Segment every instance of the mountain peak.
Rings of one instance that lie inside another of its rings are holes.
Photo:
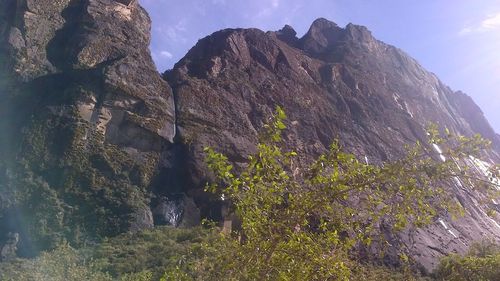
[[[316,19],[302,39],[289,24],[274,33],[255,29],[225,29],[201,39],[165,76],[168,83],[159,76],[149,53],[150,19],[137,0],[41,1],[26,1],[29,5],[20,5],[18,0],[0,1],[0,62],[0,113],[0,205],[7,201],[6,208],[0,207],[0,249],[10,232],[19,234],[19,252],[33,253],[31,244],[46,247],[56,244],[63,237],[72,243],[81,243],[81,237],[96,238],[166,224],[196,225],[201,217],[233,223],[226,207],[204,192],[205,184],[212,179],[206,165],[204,148],[208,146],[226,155],[236,171],[247,164],[247,155],[255,153],[260,131],[278,104],[287,111],[289,129],[283,135],[285,148],[299,152],[305,158],[297,158],[297,167],[328,151],[332,141],[337,140],[350,152],[370,163],[377,164],[400,157],[408,144],[425,141],[425,125],[432,122],[464,135],[479,133],[497,143],[494,147],[500,155],[500,142],[479,109],[467,95],[452,91],[405,53],[374,38],[366,27],[350,24],[343,28],[324,18]],[[474,204],[483,198],[461,186],[460,182],[455,187],[467,213],[461,221],[445,226],[443,221],[420,231],[410,240],[406,233],[394,237],[394,246],[403,245],[412,251],[408,254],[425,268],[432,269],[441,253],[466,251],[466,244],[489,235],[500,241],[498,225]],[[385,259],[395,264],[400,263],[397,255]],[[10,199],[11,188],[23,196]],[[56,213],[57,221],[50,220]]]
[[[294,28],[287,24],[286,24],[283,28],[277,31],[271,33],[274,33],[278,39],[292,46],[296,46],[299,40],[296,36],[297,33],[294,29]]]
[[[312,54],[318,55],[326,51],[336,42],[343,36],[344,30],[335,23],[323,18],[319,18],[314,21],[308,31],[300,40],[303,49],[308,52]]]
[[[301,48],[310,54],[316,57],[323,57],[327,54],[331,54],[333,49],[336,49],[338,45],[344,42],[353,42],[356,44],[362,44],[371,43],[375,40],[369,30],[365,26],[357,25],[350,23],[344,28],[340,27],[335,23],[323,18],[317,18],[312,24],[308,31],[300,40],[301,44]]]
[[[361,25],[357,25],[350,23],[345,27],[345,29],[348,35],[349,34],[350,38],[356,41],[360,42],[364,42],[373,41],[374,39],[372,35],[370,30],[366,27]]]
[[[323,18],[319,18],[315,20],[314,20],[312,24],[311,25],[310,30],[313,29],[328,29],[328,28],[332,29],[340,28],[337,24],[327,19]]]

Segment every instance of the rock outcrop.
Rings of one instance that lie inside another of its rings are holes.
[[[325,19],[317,19],[301,39],[289,25],[276,32],[264,32],[257,29],[226,29],[201,39],[175,67],[161,77],[156,71],[149,52],[150,19],[136,1],[88,0],[5,0],[0,3],[0,178],[0,241],[11,241],[0,246],[6,257],[33,255],[40,249],[46,249],[65,239],[77,244],[128,231],[135,231],[158,224],[189,226],[199,223],[200,216],[221,219],[228,215],[220,199],[204,193],[203,188],[210,179],[204,160],[203,147],[210,146],[223,153],[238,167],[245,164],[247,155],[254,151],[259,132],[278,104],[287,111],[288,127],[284,137],[287,145],[304,156],[300,161],[305,163],[326,150],[334,139],[339,139],[346,149],[373,164],[402,156],[405,144],[426,140],[425,128],[430,121],[463,135],[479,133],[492,140],[494,150],[483,159],[470,159],[467,163],[482,173],[488,163],[499,162],[500,140],[470,97],[460,92],[454,92],[402,51],[375,39],[365,27],[350,24],[343,28]],[[450,252],[462,252],[475,240],[487,237],[500,240],[500,228],[495,219],[487,216],[480,202],[483,195],[465,187],[455,181],[456,199],[466,208],[466,216],[454,221],[445,213],[431,226],[419,230],[411,229],[397,236],[387,234],[395,247],[403,247],[428,270],[433,269],[438,257]],[[9,239],[9,233],[17,233],[15,244]],[[397,257],[387,259],[387,263],[397,263]]]
[[[50,246],[65,237],[76,243],[102,236],[153,226],[153,217],[149,206],[152,196],[149,191],[154,188],[164,149],[172,145],[175,132],[175,113],[173,96],[170,88],[157,72],[149,52],[150,32],[150,20],[146,12],[134,1],[90,0],[69,0],[55,1],[29,0],[23,1],[8,0],[0,2],[0,96],[4,101],[0,109],[2,119],[1,158],[0,237],[11,231],[20,233],[20,250],[28,254]]]

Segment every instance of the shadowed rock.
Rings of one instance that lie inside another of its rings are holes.
[[[0,3],[0,95],[6,102],[0,105],[1,116],[0,127],[5,134],[0,138],[1,159],[0,171],[3,176],[0,180],[0,192],[6,194],[14,191],[26,195],[24,201],[4,200],[0,203],[0,232],[15,231],[21,234],[21,251],[32,252],[52,246],[63,237],[77,244],[104,235],[113,235],[129,230],[135,231],[154,226],[149,203],[161,166],[160,159],[163,151],[172,145],[175,134],[175,114],[173,96],[170,88],[156,70],[149,51],[151,22],[145,10],[133,1],[94,0],[24,1],[7,0]],[[47,232],[41,234],[42,222],[36,216],[51,218]],[[19,214],[7,219],[3,214]]]

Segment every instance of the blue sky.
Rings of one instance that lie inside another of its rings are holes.
[[[139,0],[148,11],[153,21],[151,50],[158,69],[163,71],[172,67],[201,38],[223,28],[254,27],[265,31],[281,29],[285,24],[290,24],[302,36],[315,18],[324,17],[342,26],[350,22],[367,26],[378,39],[402,49],[418,60],[425,68],[434,73],[446,84],[455,90],[461,90],[472,96],[479,105],[496,131],[500,133],[500,1],[495,0],[356,0],[220,0]]]

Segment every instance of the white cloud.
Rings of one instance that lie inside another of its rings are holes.
[[[170,59],[174,56],[168,51],[165,50],[160,52],[160,56],[164,58]]]
[[[481,28],[485,29],[486,30],[491,29],[495,29],[500,27],[500,13],[497,14],[492,16],[491,16],[481,22]]]
[[[498,14],[490,15],[482,20],[477,24],[471,25],[466,26],[457,33],[461,36],[467,35],[475,33],[482,33],[498,29],[500,28],[500,13],[496,13]]]

